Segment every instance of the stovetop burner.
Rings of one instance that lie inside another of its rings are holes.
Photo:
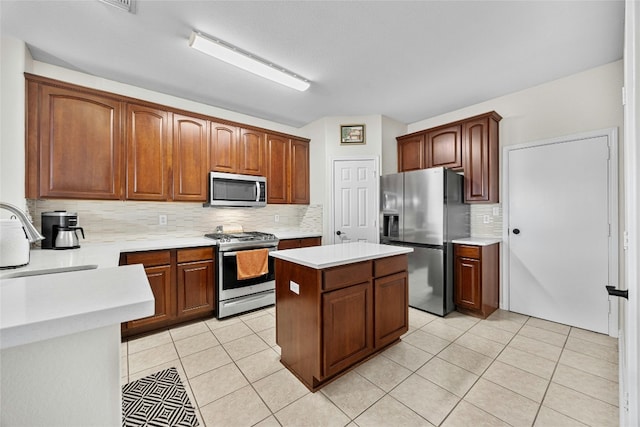
[[[262,247],[277,246],[279,239],[274,235],[269,233],[257,232],[224,233],[211,233],[205,234],[205,237],[216,240],[219,248],[228,250],[237,248]]]

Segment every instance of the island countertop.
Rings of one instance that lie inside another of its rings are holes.
[[[318,246],[294,249],[283,250],[271,252],[269,256],[316,269],[320,269],[369,260],[410,253],[414,249],[406,247],[386,245],[363,242],[352,242],[352,243]]]

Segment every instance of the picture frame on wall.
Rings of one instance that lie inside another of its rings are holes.
[[[341,125],[341,145],[365,144],[365,124],[359,124],[357,125]]]

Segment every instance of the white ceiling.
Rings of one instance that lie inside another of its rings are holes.
[[[623,1],[268,1],[137,1],[133,15],[96,0],[64,1],[0,0],[0,33],[26,41],[34,59],[140,87],[298,127],[325,116],[381,114],[408,124],[623,58]],[[235,68],[187,47],[192,29],[220,38],[312,80],[312,87],[304,93],[292,90]]]

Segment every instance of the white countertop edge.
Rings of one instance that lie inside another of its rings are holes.
[[[154,297],[142,265],[136,265],[9,279],[5,279],[0,282],[0,292],[3,297],[0,301],[0,349],[8,348],[40,341],[120,323],[152,315],[155,309]],[[76,294],[83,286],[87,289],[86,293]],[[100,299],[95,299],[94,295],[101,295]],[[77,298],[69,298],[73,295],[78,294]]]
[[[313,237],[322,237],[322,232],[304,231],[273,231],[272,234],[274,234],[277,238],[281,240],[292,239],[304,238]]]
[[[458,244],[464,244],[478,246],[487,246],[498,243],[502,242],[502,238],[497,238],[475,237],[467,237],[469,238],[454,239],[451,243]]]
[[[413,248],[407,247],[354,242],[356,243],[352,243],[333,245],[328,245],[271,252],[269,256],[287,261],[315,269],[323,269],[364,261],[405,254],[412,252]]]
[[[124,322],[150,316],[155,310],[155,302],[151,300],[93,312],[79,314],[72,316],[15,326],[1,329],[0,338],[0,349],[5,349],[22,345],[43,341],[112,325],[117,325]]]

